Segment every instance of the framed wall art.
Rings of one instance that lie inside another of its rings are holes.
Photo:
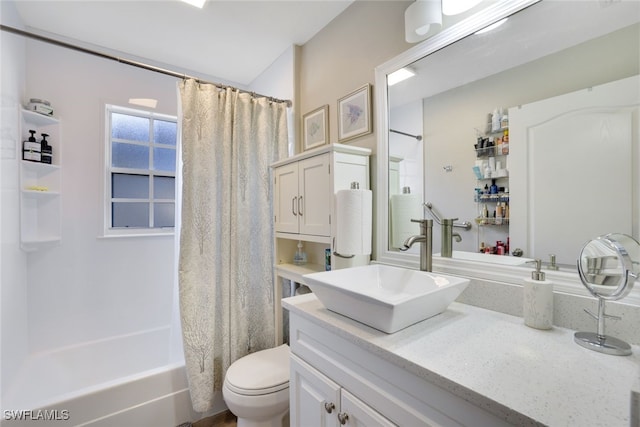
[[[371,93],[371,85],[367,84],[338,100],[338,139],[340,143],[372,132]]]
[[[303,151],[329,143],[329,105],[325,105],[305,114],[302,119],[303,125]]]

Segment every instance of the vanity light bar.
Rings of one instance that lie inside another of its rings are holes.
[[[404,67],[392,73],[387,76],[387,82],[388,86],[392,86],[402,81],[412,77],[416,75],[416,73],[410,69],[406,67]]]

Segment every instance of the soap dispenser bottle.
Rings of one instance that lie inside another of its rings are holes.
[[[297,245],[297,250],[295,254],[294,253],[294,258],[293,260],[295,265],[303,265],[307,263],[307,256],[305,252],[303,250],[303,245],[301,241],[299,241]]]
[[[41,148],[41,162],[43,163],[52,164],[53,153],[53,149],[51,145],[49,145],[47,140],[46,139],[49,135],[45,133],[42,133]]]
[[[40,162],[41,160],[41,144],[37,142],[34,134],[37,132],[34,130],[29,130],[30,136],[28,139],[23,142],[23,154],[22,158],[29,161]]]
[[[532,272],[531,278],[524,278],[523,316],[525,325],[538,329],[551,329],[553,322],[553,283],[545,278],[545,273],[541,271],[542,260],[535,259],[536,270]]]

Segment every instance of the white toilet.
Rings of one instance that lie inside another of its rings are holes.
[[[288,426],[289,412],[289,346],[284,344],[278,347],[252,353],[236,361],[228,368],[223,385],[223,397],[229,409],[237,418],[237,427],[279,427]]]

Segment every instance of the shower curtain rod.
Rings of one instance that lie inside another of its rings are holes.
[[[418,141],[420,141],[422,140],[422,136],[420,135],[414,135],[407,133],[399,131],[392,129],[390,129],[389,132],[395,133],[414,138]]]
[[[0,24],[0,30],[30,38],[40,41],[99,57],[106,59],[113,60],[128,65],[163,74],[182,79],[192,79],[199,83],[206,84],[211,84],[225,89],[229,88],[244,93],[249,93],[255,97],[263,97],[268,99],[273,102],[282,103],[286,103],[289,108],[293,103],[289,100],[283,100],[268,96],[263,95],[250,91],[219,83],[211,82],[181,73],[144,63],[123,58],[78,46],[58,40],[42,36],[37,34]]]

